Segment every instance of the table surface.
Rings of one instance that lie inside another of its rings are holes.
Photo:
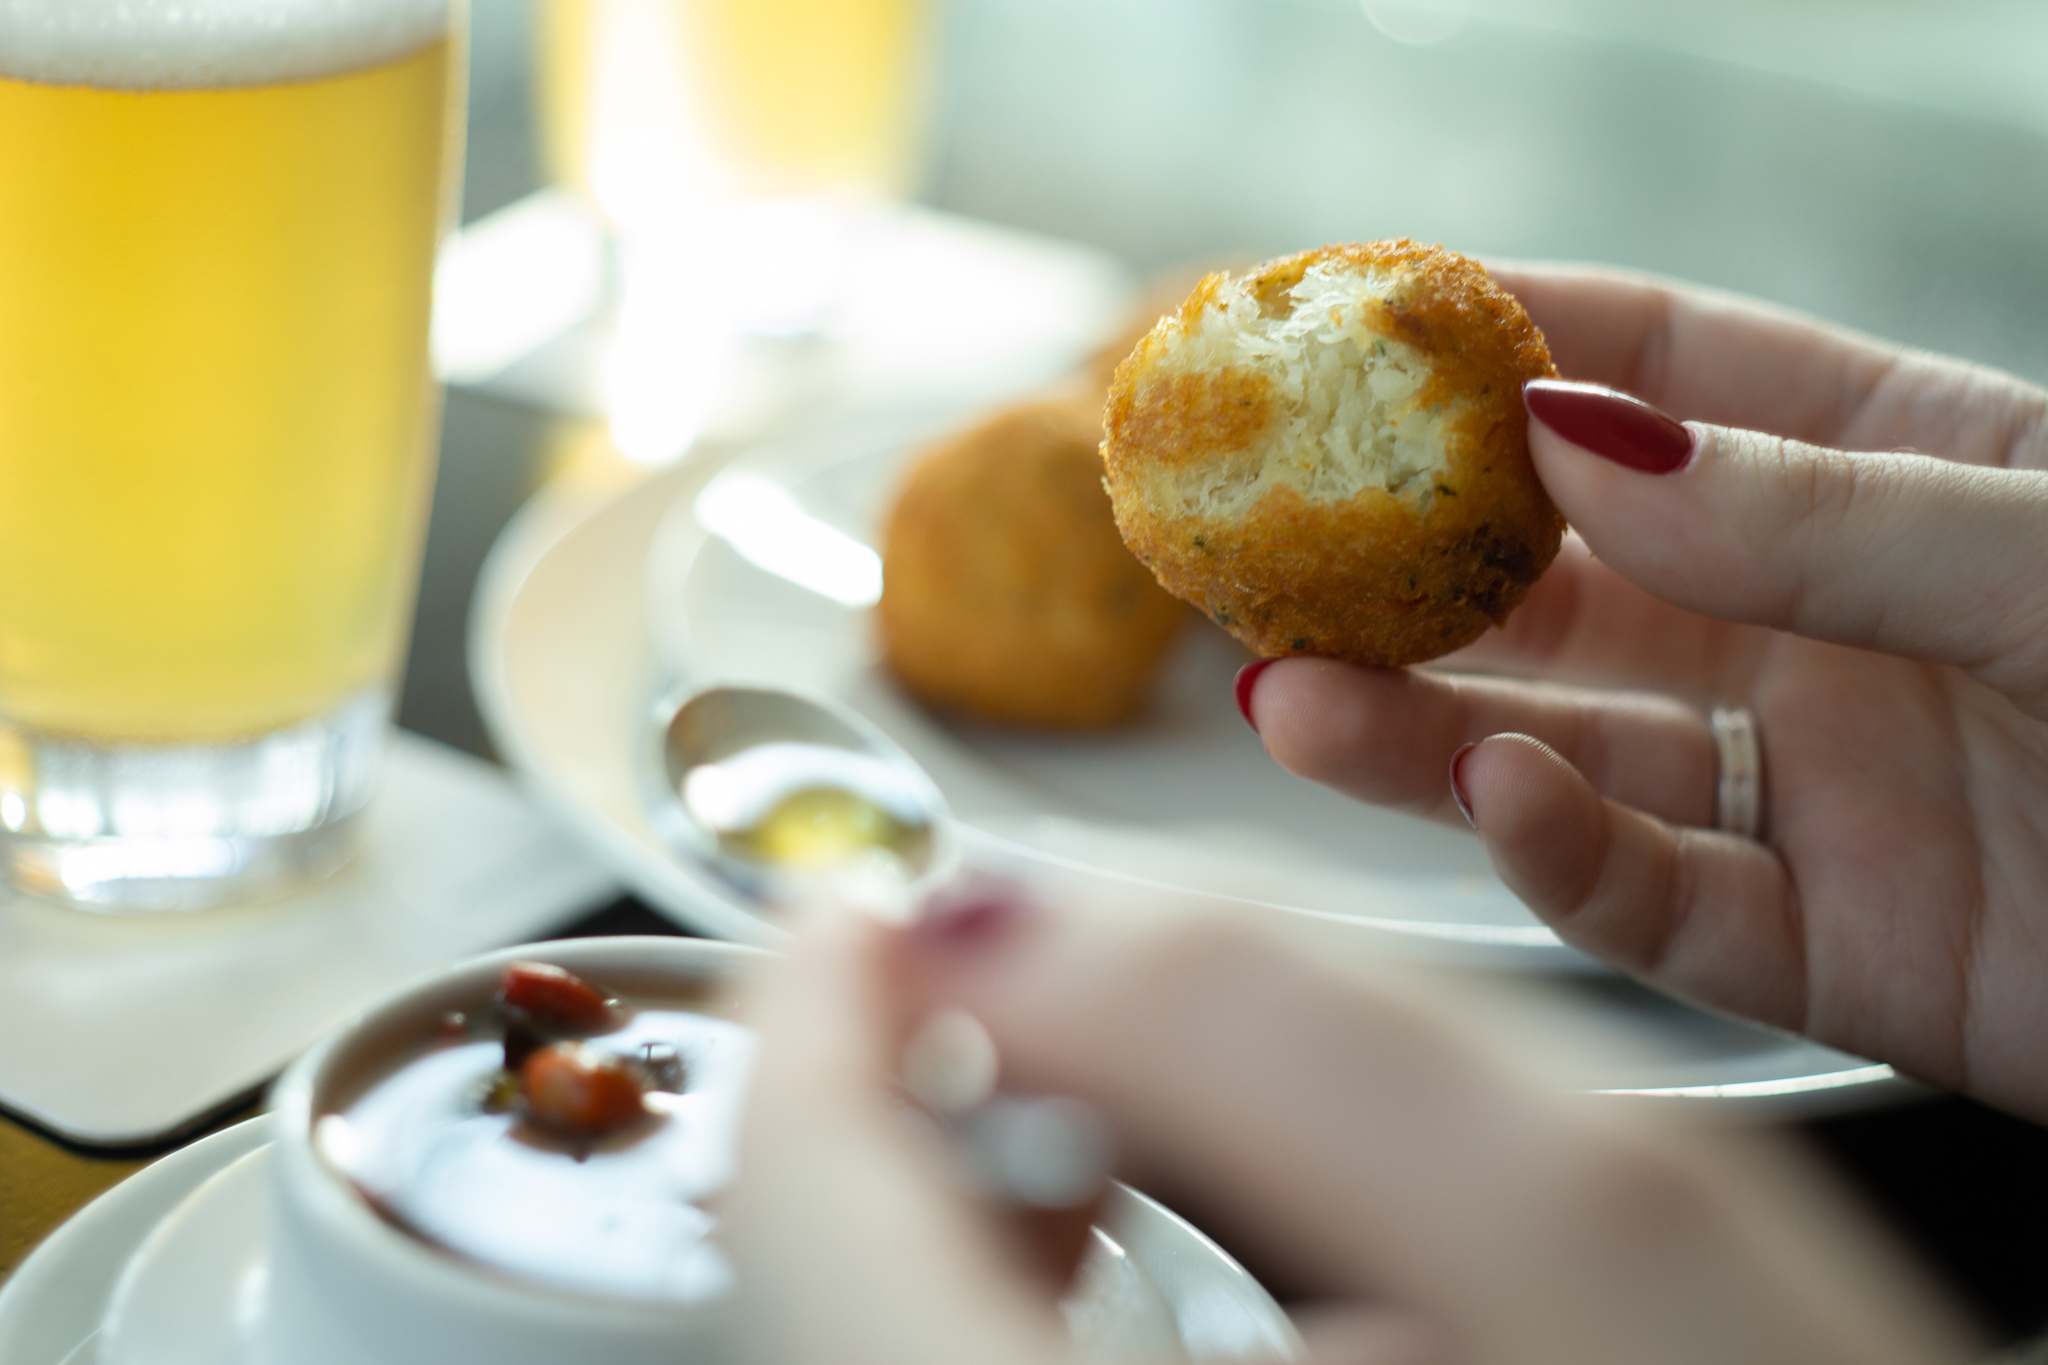
[[[1602,189],[1582,213],[1493,215],[1499,204],[1484,185],[1441,192],[1406,218],[1365,189],[1346,198],[1321,185],[1288,196],[1276,176],[1313,173],[1291,149],[1269,148],[1280,165],[1257,168],[1249,206],[1220,194],[1192,213],[1172,175],[1203,176],[1225,160],[1192,160],[1176,148],[1230,145],[1240,157],[1262,150],[1222,124],[1238,101],[1279,101],[1327,153],[1347,117],[1344,89],[1274,81],[1283,61],[1328,61],[1331,46],[1418,80],[1443,78],[1449,58],[1485,66],[1503,39],[1485,30],[1432,49],[1392,53],[1359,26],[1357,5],[1287,0],[1273,12],[1344,36],[1317,55],[1285,57],[1270,24],[1223,0],[1181,7],[1164,54],[1138,46],[1147,26],[1165,22],[1164,0],[1131,0],[1106,27],[1083,31],[1100,6],[1016,0],[962,0],[945,10],[924,198],[942,206],[1094,241],[1147,268],[1190,256],[1256,253],[1328,237],[1411,231],[1488,249],[1620,260],[1756,291],[1916,342],[1968,354],[2038,378],[2048,369],[2048,272],[2019,266],[2036,235],[2014,225],[2047,221],[2048,140],[2034,129],[1878,103],[1855,104],[1856,129],[1840,128],[1841,94],[1737,73],[1748,93],[1848,148],[1879,137],[1995,185],[1995,202],[1930,193],[1884,225],[1842,237],[1836,220],[1815,206],[1830,195],[1857,212],[1890,199],[1879,171],[1830,165],[1819,188],[1734,214],[1738,230],[1661,232],[1659,214]],[[1806,1122],[1792,1130],[1880,1211],[2003,1339],[2048,1327],[2048,1132],[1960,1099],[1939,1097],[1884,1111]],[[579,435],[571,421],[471,392],[449,394],[422,588],[399,717],[403,726],[490,758],[490,746],[471,699],[462,650],[470,592],[492,539]],[[465,217],[475,218],[530,192],[539,182],[526,77],[527,0],[481,0],[476,4]],[[0,1277],[68,1213],[148,1160],[82,1155],[0,1119]],[[1178,109],[1200,136],[1132,124],[1111,137],[1080,137],[1019,72],[1062,68],[1068,91],[1099,77],[1125,91],[1128,114],[1170,63],[1236,44],[1221,106]],[[570,927],[568,933],[672,932],[666,922],[627,898]],[[1656,54],[1637,62],[1679,102],[1710,97],[1693,59]],[[1907,278],[1884,262],[1943,232],[1950,248],[1930,277]],[[1585,226],[1627,200],[1639,230],[1625,239]],[[1554,30],[1516,30],[1516,51],[1561,42]],[[1754,174],[1801,175],[1796,153]],[[1692,175],[1737,175],[1709,158],[1692,162]],[[1656,166],[1650,188],[1672,184],[1669,167]]]

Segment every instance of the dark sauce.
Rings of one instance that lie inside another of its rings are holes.
[[[706,1205],[731,1179],[738,1124],[753,1047],[752,1032],[732,1020],[729,998],[709,987],[630,990],[628,983],[600,983],[620,992],[613,1028],[577,1036],[578,1044],[629,1061],[644,1083],[644,1116],[596,1135],[564,1132],[533,1120],[518,1098],[516,1074],[505,1069],[508,1050],[525,1050],[532,1027],[483,999],[442,1004],[417,1024],[365,1042],[338,1067],[316,1121],[315,1144],[382,1218],[434,1248],[508,1276],[567,1292],[612,1298],[690,1303],[718,1296],[731,1284],[730,1268],[712,1236],[717,1221]]]

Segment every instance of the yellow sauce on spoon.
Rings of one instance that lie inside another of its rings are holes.
[[[874,801],[838,786],[803,787],[779,799],[759,821],[738,830],[719,830],[719,842],[724,851],[759,862],[794,868],[815,869],[849,861],[876,850],[908,858],[930,837],[928,827],[908,825]]]

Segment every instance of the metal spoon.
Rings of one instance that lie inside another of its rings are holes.
[[[815,888],[895,919],[912,915],[927,891],[956,873],[960,859],[949,804],[923,769],[879,729],[842,706],[773,689],[715,686],[655,709],[656,760],[644,799],[653,825],[678,856],[712,871],[755,903],[773,903]],[[1019,1229],[1062,1286],[1072,1281],[1109,1179],[1112,1137],[1100,1114],[1080,1101],[1060,1096],[1018,1097],[997,1092],[994,1043],[972,1017],[951,1012],[926,1022],[906,1057],[909,1091],[955,1145],[972,1184],[999,1203],[1030,1215]]]
[[[936,785],[910,756],[867,720],[834,703],[767,688],[713,687],[661,705],[654,714],[655,759],[643,796],[653,827],[677,855],[711,871],[755,904],[785,900],[823,885],[883,910],[908,905],[955,869],[959,858],[950,809]]]

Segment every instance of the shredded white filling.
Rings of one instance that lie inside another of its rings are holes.
[[[1366,488],[1380,488],[1418,503],[1430,499],[1445,458],[1444,435],[1453,413],[1448,404],[1425,408],[1417,401],[1431,365],[1424,353],[1373,328],[1375,309],[1400,282],[1386,271],[1358,272],[1345,262],[1324,261],[1311,267],[1289,292],[1291,308],[1284,316],[1265,317],[1244,281],[1233,281],[1187,331],[1171,344],[1162,367],[1169,372],[1197,373],[1228,369],[1255,371],[1268,379],[1277,413],[1263,440],[1239,457],[1160,473],[1148,490],[1156,509],[1167,515],[1240,516],[1275,486],[1287,485],[1309,501],[1347,501]]]

